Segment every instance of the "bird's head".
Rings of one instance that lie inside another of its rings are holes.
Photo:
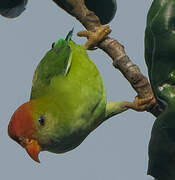
[[[41,150],[41,147],[38,142],[34,137],[33,139],[36,130],[32,115],[32,104],[29,102],[27,102],[19,107],[15,112],[11,118],[8,128],[8,132],[9,136],[23,147],[24,147],[31,158],[37,162],[39,162],[39,160],[38,156]]]

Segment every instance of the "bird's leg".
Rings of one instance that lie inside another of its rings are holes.
[[[134,109],[132,110],[141,111],[139,112],[143,111],[148,110],[156,104],[156,99],[154,97],[150,98],[140,98],[137,96],[136,95],[134,102],[127,102],[123,101],[119,102],[108,102],[106,106],[105,120],[106,120],[111,117],[115,115],[123,112],[129,109]]]
[[[150,111],[148,110],[156,104],[156,100],[155,97],[140,98],[137,96],[136,96],[133,102],[126,102],[126,107],[132,109],[136,111],[141,111],[139,112],[146,111]]]
[[[53,0],[56,4],[80,21],[87,30],[88,31],[82,31],[78,33],[78,36],[83,37],[87,37],[88,41],[85,45],[86,49],[94,49],[100,41],[102,41],[111,31],[109,27],[101,25],[100,20],[95,14],[94,12],[89,10],[86,6],[84,0]]]
[[[110,34],[111,30],[109,27],[110,26],[106,26],[100,25],[102,26],[97,27],[93,30],[81,31],[76,34],[80,37],[85,37],[89,40],[85,43],[85,48],[89,50],[93,50],[97,48],[95,48],[98,44],[98,43],[102,41],[106,36]]]
[[[105,119],[106,120],[115,115],[123,112],[127,110],[128,108],[126,105],[128,104],[125,102],[108,102],[106,106]]]

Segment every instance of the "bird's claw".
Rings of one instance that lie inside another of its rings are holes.
[[[106,36],[110,34],[111,30],[109,27],[110,26],[101,26],[97,28],[93,31],[81,31],[76,34],[80,37],[86,37],[88,40],[85,45],[85,48],[89,50],[95,50],[98,43],[102,41]]]
[[[127,102],[126,107],[130,108],[134,110],[142,112],[143,111],[147,111],[156,104],[156,99],[153,97],[143,98],[139,98],[137,95],[134,100],[134,102]]]

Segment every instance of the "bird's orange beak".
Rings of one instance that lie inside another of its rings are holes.
[[[39,162],[40,162],[38,156],[41,150],[41,148],[37,140],[32,138],[32,134],[33,135],[35,131],[35,127],[32,119],[31,112],[32,107],[30,103],[25,103],[16,110],[11,119],[8,128],[8,132],[9,136],[23,147],[24,147],[29,155],[34,161]]]
[[[38,157],[39,154],[41,150],[41,148],[37,141],[35,140],[31,140],[25,139],[25,141],[23,145],[23,146],[26,150],[30,157],[35,161],[39,163],[40,163],[40,161]]]

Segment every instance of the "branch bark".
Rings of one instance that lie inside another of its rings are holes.
[[[141,72],[138,66],[133,63],[126,54],[124,48],[124,46],[122,45],[116,40],[112,38],[108,37],[107,37],[102,41],[97,45],[97,46],[110,56],[113,62],[113,66],[118,69],[129,82],[134,89],[137,93],[139,98],[145,99],[148,98],[154,98],[154,95],[151,87],[147,79]],[[71,15],[75,17],[86,29],[91,31],[95,31],[95,29],[101,26],[101,24],[99,18],[91,11],[87,9],[84,3],[84,0],[53,0],[56,4],[62,8]],[[152,113],[153,115],[157,117],[162,111],[163,110],[158,103],[157,103],[150,107],[149,106],[148,112]]]

